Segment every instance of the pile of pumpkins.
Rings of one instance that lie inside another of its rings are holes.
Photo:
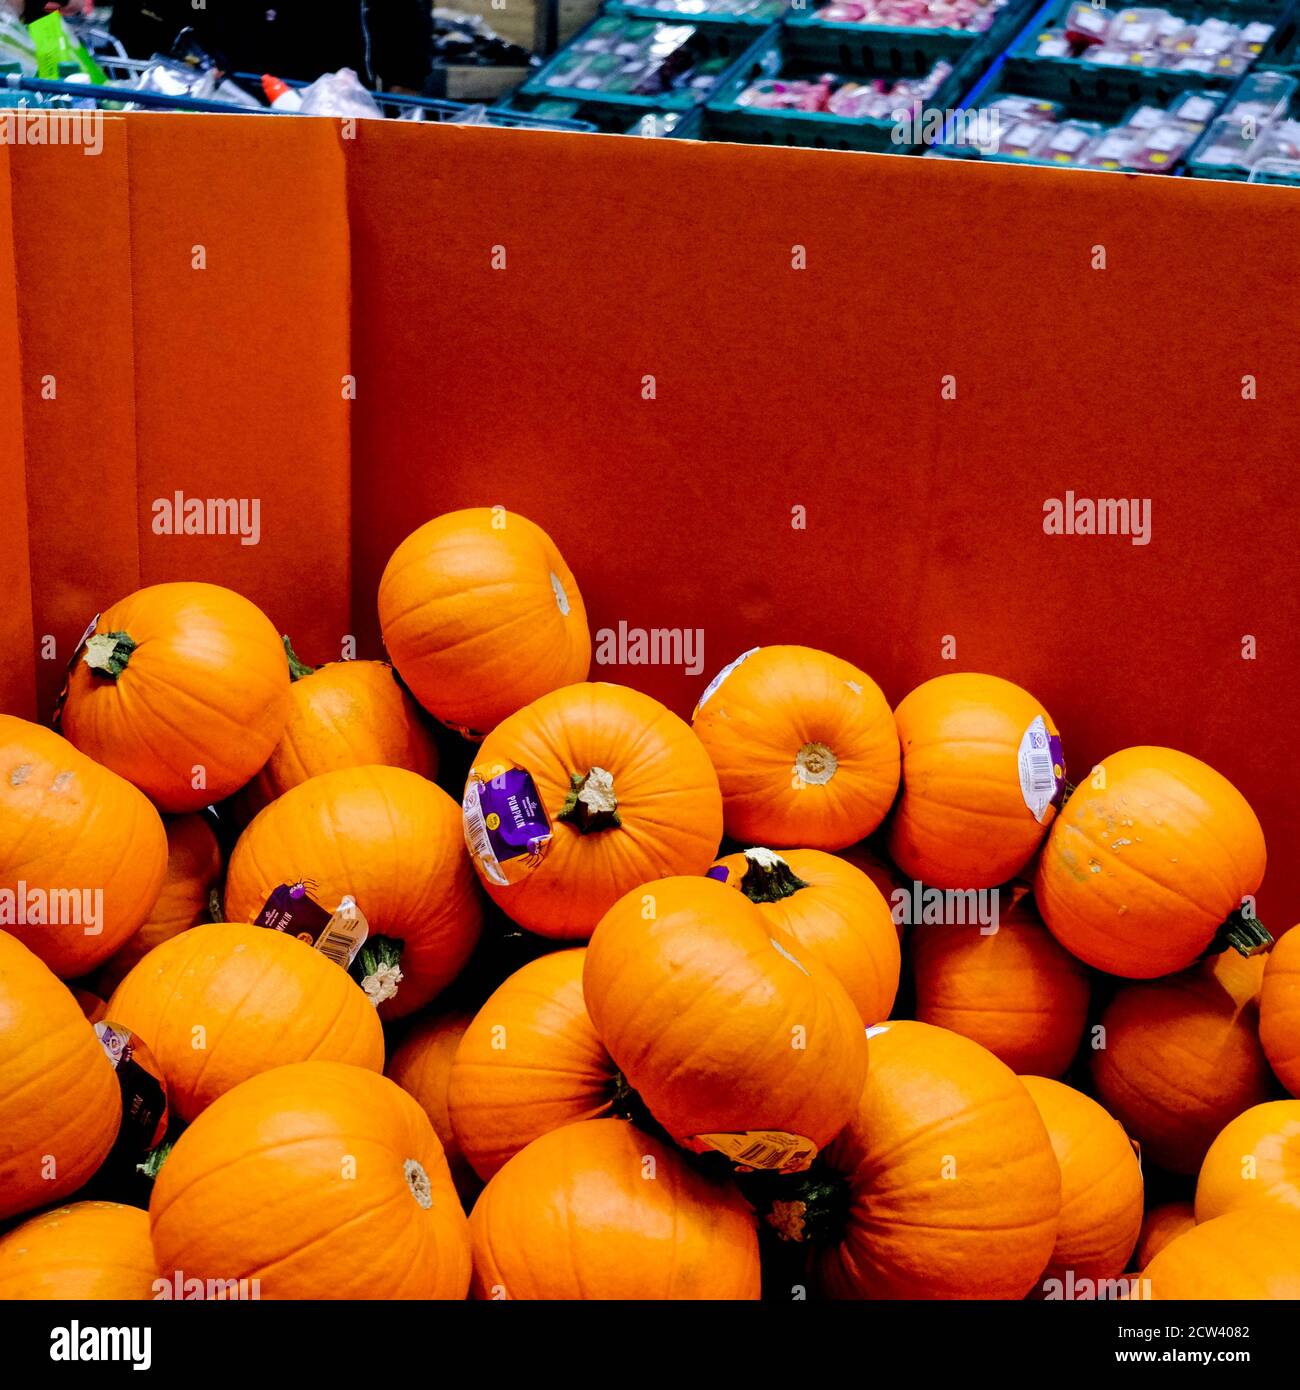
[[[143,589],[102,612],[74,655],[53,728],[0,715],[0,1298],[153,1297],[597,1299],[1300,1298],[1300,983],[1300,928],[1274,941],[1252,912],[1266,854],[1258,818],[1226,778],[1187,753],[1152,746],[1119,750],[1068,785],[1058,727],[1029,692],[990,674],[941,674],[891,706],[867,673],[820,649],[761,645],[734,661],[703,691],[690,724],[635,688],[587,680],[592,648],[580,589],[551,538],[524,517],[495,508],[458,511],[422,525],[392,554],[377,595],[387,657],[306,667],[252,602],[215,584],[168,582]]]

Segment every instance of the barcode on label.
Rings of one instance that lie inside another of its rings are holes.
[[[498,886],[509,886],[510,881],[501,869],[489,837],[480,802],[478,782],[472,781],[466,789],[463,805],[463,825],[467,846],[487,879]]]
[[[316,949],[329,959],[345,967],[351,965],[352,951],[352,938],[327,929],[316,943]]]
[[[805,1137],[782,1131],[747,1131],[701,1134],[688,1141],[688,1146],[695,1152],[716,1151],[723,1154],[739,1167],[762,1171],[801,1171],[807,1168],[817,1153],[816,1145]]]
[[[1055,788],[1055,778],[1052,759],[1049,751],[1031,751],[1029,755],[1029,772],[1031,788],[1035,791],[1053,792]]]
[[[350,895],[344,897],[314,943],[314,948],[333,961],[346,969],[352,964],[369,934],[368,922],[355,900]]]

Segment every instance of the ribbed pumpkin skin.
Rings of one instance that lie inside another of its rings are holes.
[[[478,1011],[461,1041],[451,1068],[449,1090],[450,1119],[469,1163],[484,1180],[492,1177],[514,1154],[541,1135],[576,1121],[601,1117],[609,1112],[615,1089],[615,1067],[587,1014],[581,982],[587,950],[581,948],[548,954],[526,964],[503,982]]]
[[[620,685],[593,682],[573,685],[544,696],[502,722],[482,745],[473,770],[486,781],[502,770],[521,768],[530,773],[551,823],[552,837],[540,865],[510,886],[483,884],[502,910],[524,928],[553,939],[586,939],[604,912],[629,888],[674,874],[703,874],[712,862],[722,833],[722,805],[716,777],[705,751],[687,725],[653,698]],[[558,817],[572,788],[572,776],[585,774],[598,767],[612,775],[621,825],[585,833]]]
[[[35,955],[14,937],[0,931],[0,1220],[55,1202],[81,1187],[99,1167],[115,1140],[122,1110],[116,1075],[76,999]]]
[[[1061,1210],[1050,1264],[1042,1277],[1064,1279],[1070,1270],[1076,1279],[1114,1279],[1125,1271],[1142,1227],[1144,1187],[1139,1161],[1122,1127],[1096,1101],[1055,1080],[1034,1076],[1021,1077],[1048,1131],[1061,1172]]]
[[[1194,1228],[1196,1221],[1193,1204],[1189,1202],[1171,1202],[1149,1208],[1145,1214],[1138,1244],[1132,1266],[1139,1270],[1145,1269],[1157,1254],[1181,1234]]]
[[[1095,968],[1128,978],[1149,979],[1186,968],[1205,950],[1226,918],[1260,887],[1266,860],[1263,834],[1254,812],[1233,785],[1207,765],[1179,751],[1158,747],[1134,747],[1104,759],[1106,790],[1096,790],[1085,776],[1054,823],[1036,870],[1035,897],[1046,924],[1065,948]]]
[[[404,768],[431,780],[437,775],[438,755],[434,737],[421,721],[414,701],[401,687],[386,662],[358,660],[329,663],[293,682],[290,691],[289,714],[283,733],[266,763],[241,796],[242,809],[251,816],[289,789],[319,774],[345,768],[380,765]]]
[[[1078,1049],[1086,1022],[1091,988],[1086,970],[1056,942],[1040,921],[1028,894],[1011,894],[1011,905],[1001,909],[997,932],[982,934],[980,924],[946,923],[914,926],[909,940],[916,994],[915,1018],[966,1036],[995,1054],[1017,1074],[1058,1077],[1065,1072]]]
[[[184,1132],[165,1162],[153,1190],[149,1212],[155,1257],[162,1272],[182,1271],[187,1279],[258,1279],[264,1299],[464,1299],[468,1289],[470,1264],[467,1224],[439,1143],[422,1108],[397,1085],[377,1073],[333,1062],[314,1061],[280,1067],[253,1077],[217,1100]],[[415,1196],[427,1179],[426,1206]]]
[[[466,1011],[434,1015],[418,1020],[389,1059],[384,1073],[416,1100],[425,1112],[443,1148],[455,1186],[463,1199],[477,1192],[480,1185],[455,1136],[449,1112],[448,1093],[452,1064],[458,1045],[473,1017],[472,1013]]]
[[[1278,939],[1268,956],[1260,998],[1260,1040],[1273,1071],[1292,1096],[1300,1096],[1300,927],[1293,927]]]
[[[66,978],[82,975],[109,956],[142,925],[158,897],[166,869],[167,843],[161,820],[150,802],[126,781],[91,760],[54,732],[16,717],[0,714],[0,888],[16,895],[20,882],[45,894],[73,891],[84,908],[83,890],[103,892],[100,932],[87,936],[85,919],[57,924],[0,923],[0,927],[22,941],[58,975]],[[59,899],[50,895],[48,915],[72,916],[69,911],[52,912]]]
[[[100,1200],[77,1203],[37,1215],[0,1239],[0,1300],[151,1300],[156,1276],[147,1213],[135,1207]]]
[[[1141,1145],[1144,1157],[1175,1173],[1195,1173],[1213,1140],[1230,1119],[1271,1096],[1271,1078],[1257,1035],[1257,1010],[1250,987],[1241,981],[1257,975],[1262,961],[1242,961],[1231,950],[1191,971],[1157,982],[1131,984],[1120,990],[1102,1016],[1106,1044],[1092,1053],[1092,1073],[1099,1100]]]
[[[385,647],[397,670],[421,704],[442,722],[484,735],[510,714],[551,691],[587,678],[592,648],[584,604],[573,575],[547,533],[525,517],[499,508],[472,508],[439,516],[413,532],[394,551],[379,582],[378,609]]]
[[[1017,1299],[1025,1296],[1052,1256],[1060,1207],[1061,1177],[1048,1133],[1026,1088],[999,1060],[970,1040],[923,1023],[892,1022],[871,1036],[871,1069],[855,1114],[825,1155],[829,1167],[848,1179],[852,1203],[845,1237],[817,1257],[821,1281],[830,1297],[859,1299]]]
[[[538,1138],[511,1159],[487,1185],[470,1218],[474,1263],[472,1291],[475,1298],[618,1300],[757,1300],[760,1292],[759,1250],[753,1213],[734,1189],[711,1181],[687,1165],[678,1153],[619,1119],[601,1119],[567,1125]]]
[[[733,669],[694,714],[693,725],[716,768],[724,802],[726,834],[745,844],[841,850],[870,834],[883,820],[897,792],[899,776],[898,736],[891,711],[879,687],[863,671],[828,653],[801,646],[772,646],[758,649]],[[827,748],[834,759],[833,771],[822,750]]]
[[[1150,1282],[1147,1296],[1155,1300],[1300,1300],[1300,1215],[1259,1207],[1233,1212],[1201,1224],[1170,1242],[1143,1271],[1142,1278]]]
[[[138,644],[116,680],[92,671],[80,655],[70,675],[61,728],[73,744],[141,789],[162,810],[175,813],[196,811],[237,791],[261,768],[282,733],[289,710],[289,675],[281,640],[267,617],[249,600],[222,586],[189,582],[158,584],[140,590],[104,611],[96,626],[96,635],[124,631]],[[194,787],[196,766],[203,769],[203,786]]]
[[[199,814],[167,818],[164,823],[168,848],[167,864],[162,889],[155,905],[140,929],[103,965],[94,978],[97,987],[106,999],[139,960],[157,945],[202,922],[209,920],[210,893],[221,877],[222,861],[217,839],[208,821]]]
[[[867,1043],[858,1013],[843,987],[821,963],[788,939],[777,941],[775,929],[743,895],[709,878],[672,878],[628,892],[601,920],[588,948],[582,987],[592,1022],[617,1066],[656,1118],[678,1143],[706,1133],[772,1130],[803,1136],[822,1148],[848,1120],[859,1097],[867,1069]]]
[[[1300,1100],[1279,1100],[1255,1105],[1229,1122],[1211,1144],[1199,1171],[1194,1208],[1198,1224],[1228,1213],[1258,1205],[1271,1205],[1300,1213]]]
[[[889,1017],[897,994],[901,965],[898,931],[888,903],[867,874],[842,858],[817,850],[786,850],[779,856],[807,887],[769,903],[757,902],[758,909],[798,946],[820,960],[845,987],[866,1028]],[[749,865],[744,853],[718,859],[714,867],[728,870],[728,885],[741,890]]]
[[[213,1101],[249,1077],[273,1067],[314,1059],[350,1063],[381,1072],[385,1055],[382,1031],[375,1009],[359,986],[337,965],[306,944],[273,929],[230,923],[207,924],[196,927],[156,947],[129,972],[108,1003],[107,1017],[140,1036],[162,1068],[171,1104],[185,1121],[192,1121]]]
[[[352,895],[368,920],[371,938],[384,935],[405,942],[401,959],[402,980],[397,995],[380,1005],[381,1019],[403,1017],[426,1004],[458,975],[477,941],[481,925],[481,906],[463,837],[460,808],[440,787],[405,769],[375,766],[327,772],[287,791],[255,818],[242,834],[231,856],[225,894],[226,914],[233,920],[255,922],[274,888],[304,878],[313,882],[312,897],[332,911],[344,895]]]
[[[1040,824],[1025,801],[1019,777],[1018,752],[1022,737],[1036,718],[1042,718],[1050,734],[1059,732],[1044,707],[1027,692],[1007,680],[980,674],[953,673],[928,680],[902,699],[895,712],[901,751],[901,793],[889,826],[889,851],[906,876],[937,888],[991,888],[1016,876],[1034,855],[1056,813],[1050,806]]]

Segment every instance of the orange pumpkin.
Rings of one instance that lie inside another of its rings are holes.
[[[324,772],[369,765],[382,765],[405,768],[431,780],[437,775],[438,755],[434,738],[422,720],[414,700],[403,690],[388,663],[367,660],[333,662],[314,668],[300,662],[284,638],[292,679],[289,712],[284,731],[265,765],[239,796],[241,814],[250,817],[288,789]]]
[[[1047,1129],[1061,1171],[1061,1208],[1055,1243],[1044,1279],[1065,1280],[1069,1271],[1075,1279],[1115,1279],[1124,1272],[1142,1227],[1144,1187],[1139,1160],[1122,1127],[1096,1101],[1055,1080],[1029,1075],[1022,1079]]]
[[[1294,927],[1280,937],[1269,954],[1260,997],[1260,1039],[1273,1071],[1292,1096],[1300,1096],[1300,927]]]
[[[107,1155],[117,1134],[121,1113],[121,1099],[115,1074],[77,1000],[33,953],[14,937],[0,931],[0,1220],[59,1200],[85,1184]]]
[[[722,831],[722,805],[715,774],[703,747],[684,723],[653,698],[614,684],[586,683],[555,691],[505,719],[484,742],[466,783],[466,830],[480,875],[490,895],[515,922],[549,938],[587,938],[603,913],[625,892],[645,882],[675,874],[704,874],[715,856]],[[509,844],[488,837],[495,815],[508,820],[512,805],[535,802],[533,814],[523,820],[551,838],[532,853],[533,840],[522,835]]]
[[[0,715],[0,928],[18,938],[62,978],[82,975],[113,953],[143,923],[158,897],[166,866],[166,838],[160,817],[144,796],[123,779],[92,761],[50,730],[12,716]]]
[[[1265,845],[1259,822],[1238,789],[1210,767],[1179,751],[1156,747],[1134,747],[1112,755],[1078,786],[1052,827],[1037,868],[1035,895],[1046,925],[1066,948],[1090,965],[1115,975],[1144,979],[1179,971],[1196,961],[1224,926],[1228,943],[1250,952],[1271,940],[1257,922],[1240,919],[1243,901],[1256,893],[1265,871]]]
[[[897,928],[888,904],[866,874],[840,857],[816,850],[793,850],[780,854],[758,847],[720,859],[709,873],[743,892],[778,929],[830,969],[850,995],[866,1027],[888,1018],[897,994],[901,960]]]
[[[138,931],[104,964],[95,976],[95,985],[107,998],[130,970],[153,947],[208,919],[212,891],[221,878],[222,860],[216,836],[208,820],[200,814],[166,818],[164,822],[168,849],[167,865],[162,890],[151,912]]]
[[[901,889],[910,890],[910,886],[887,857],[874,848],[874,842],[862,842],[837,852],[837,856],[843,859],[866,874],[891,906],[897,901],[895,894]],[[900,915],[895,915],[895,926],[901,942],[904,935],[904,924]]]
[[[182,1134],[163,1165],[153,1189],[149,1212],[154,1252],[160,1269],[205,1281],[256,1281],[259,1296],[271,1299],[463,1299],[468,1291],[470,1263],[467,1223],[436,1136],[422,1108],[397,1085],[375,1072],[335,1062],[309,1061],[263,1071],[220,1097]]]
[[[592,648],[584,604],[572,573],[547,533],[523,516],[493,507],[461,510],[437,517],[413,532],[394,551],[379,582],[378,609],[384,643],[397,670],[420,703],[436,717],[469,736],[480,738],[506,717],[550,691],[586,679]]]
[[[563,1125],[608,1114],[616,1092],[616,1070],[586,1011],[582,982],[586,951],[580,948],[545,955],[519,968],[483,1004],[460,1042],[450,1073],[449,1102],[452,1125],[470,1165],[486,1181],[530,1141]]]
[[[618,1119],[600,1119],[566,1125],[531,1142],[489,1181],[470,1218],[474,1266],[472,1292],[478,1299],[581,1300],[757,1300],[760,1292],[759,1250],[754,1215],[735,1189],[702,1176],[674,1150]]]
[[[1136,1269],[1142,1270],[1173,1240],[1196,1225],[1193,1203],[1184,1201],[1175,1201],[1149,1208],[1145,1215],[1133,1264]]]
[[[582,988],[596,1031],[630,1085],[673,1139],[698,1150],[717,1149],[745,1167],[803,1169],[848,1120],[861,1092],[867,1066],[867,1043],[858,1013],[843,987],[816,958],[783,936],[745,896],[709,878],[678,877],[633,889],[601,918],[588,948]]]
[[[849,663],[819,650],[798,646],[756,647],[725,669],[706,690],[694,712],[693,725],[716,768],[724,803],[727,835],[743,843],[840,850],[867,836],[884,820],[899,785],[898,733],[884,695],[870,677]]]
[[[872,1066],[854,1116],[825,1154],[826,1168],[846,1190],[847,1222],[816,1254],[816,1265],[824,1290],[835,1298],[906,1299],[1023,1298],[1052,1257],[1061,1203],[1061,1175],[1046,1128],[1024,1084],[992,1054],[960,1035],[908,1020],[882,1025],[871,1031]],[[815,1222],[815,1204],[802,1198],[776,1203],[768,1219],[786,1238],[802,1238]]]
[[[185,582],[160,584],[141,589],[103,612],[70,674],[62,714],[62,730],[73,744],[141,789],[162,810],[175,813],[195,811],[235,793],[262,767],[283,732],[289,709],[289,678],[279,637],[262,610],[237,593],[217,585]]]
[[[1227,953],[1183,974],[1162,981],[1128,985],[1119,991],[1102,1016],[1101,1044],[1090,1059],[1098,1098],[1142,1147],[1143,1155],[1174,1173],[1195,1174],[1212,1141],[1229,1120],[1269,1097],[1271,1078],[1257,1035],[1257,1008],[1254,997],[1262,962],[1244,962]]]
[[[347,974],[318,951],[274,929],[229,923],[199,925],[157,946],[129,972],[108,1003],[108,1017],[141,1037],[161,1068],[171,1104],[183,1119],[191,1122],[214,1100],[249,1077],[273,1067],[316,1058],[383,1070],[383,1032],[374,1007]]]
[[[34,1216],[0,1240],[0,1300],[144,1300],[153,1298],[155,1271],[147,1212],[135,1207],[101,1201],[84,1201]]]
[[[1300,1215],[1255,1206],[1212,1219],[1177,1237],[1161,1250],[1143,1271],[1142,1278],[1148,1284],[1142,1296],[1155,1300],[1300,1300]]]
[[[1204,1222],[1229,1212],[1260,1204],[1300,1211],[1300,1100],[1279,1100],[1256,1105],[1232,1119],[1213,1141],[1200,1168],[1195,1199],[1196,1222]]]
[[[480,1185],[456,1138],[451,1122],[448,1093],[453,1060],[460,1042],[473,1017],[471,1012],[436,1013],[417,1020],[393,1053],[385,1069],[385,1074],[416,1100],[425,1112],[443,1148],[455,1186],[463,1199],[472,1198]]]
[[[909,878],[944,889],[993,887],[1017,876],[1035,854],[1055,814],[1055,802],[1063,792],[1065,771],[1057,728],[1042,705],[1020,687],[995,676],[955,672],[931,679],[907,694],[895,712],[901,749],[901,791],[889,828],[889,854]]]
[[[106,1017],[106,1001],[91,991],[79,988],[74,988],[70,991],[80,1006],[85,1017],[92,1025],[101,1021]]]
[[[1019,889],[1001,893],[997,930],[987,933],[979,922],[922,924],[913,930],[910,940],[916,995],[915,1018],[964,1035],[990,1050],[1018,1074],[1058,1077],[1064,1073],[1079,1048],[1089,1008],[1090,986],[1086,970],[1056,942],[1037,917],[1031,896]]]
[[[258,815],[242,834],[231,856],[225,894],[226,913],[232,920],[255,922],[276,887],[306,879],[313,899],[332,912],[346,895],[353,896],[369,925],[370,934],[360,956],[367,989],[385,1019],[407,1015],[426,1004],[457,976],[475,947],[481,924],[481,908],[462,834],[460,812],[455,802],[433,783],[405,769],[373,766],[325,773],[287,791]]]

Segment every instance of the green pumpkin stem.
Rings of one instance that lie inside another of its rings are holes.
[[[295,682],[314,673],[318,668],[306,664],[297,657],[287,634],[282,634],[282,641],[288,662],[291,682]]]
[[[770,849],[756,847],[744,851],[747,866],[740,885],[741,891],[753,902],[763,904],[775,902],[792,895],[810,885],[796,875],[786,860]]]
[[[572,773],[570,790],[557,819],[574,826],[582,835],[622,827],[612,775],[602,768],[592,767],[586,774]]]
[[[402,940],[381,935],[369,937],[363,945],[350,972],[376,1006],[396,996],[403,977],[400,966],[405,944]]]
[[[1274,937],[1254,915],[1248,916],[1239,908],[1233,911],[1217,931],[1211,951],[1216,953],[1231,947],[1244,956],[1252,956],[1268,950],[1274,944]]]
[[[115,681],[126,668],[131,655],[138,645],[126,632],[110,632],[93,636],[87,640],[82,658],[87,667],[96,674]]]
[[[1066,779],[1063,784],[1063,792],[1061,804],[1063,806],[1074,794],[1076,790],[1076,784]]]
[[[148,1152],[140,1163],[136,1164],[136,1170],[150,1180],[156,1179],[163,1164],[174,1146],[174,1140],[165,1140]]]

